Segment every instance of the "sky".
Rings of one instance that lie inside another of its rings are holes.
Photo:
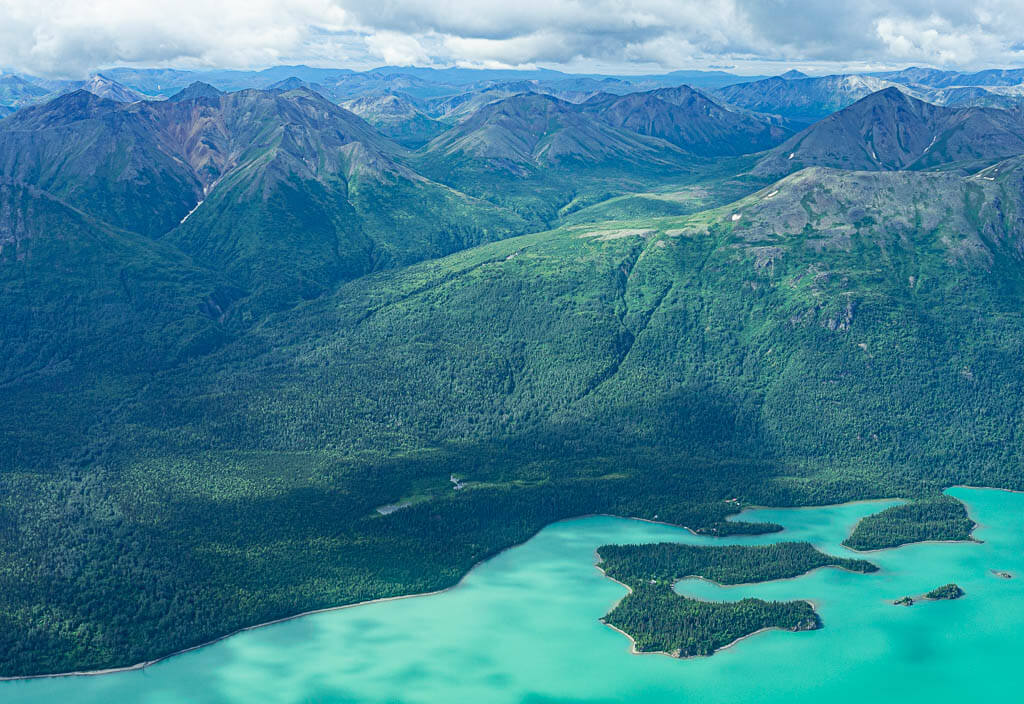
[[[262,68],[283,63],[364,69],[382,65],[549,68],[592,73],[643,73],[718,68],[744,74],[777,73],[793,67],[811,73],[876,70],[922,65],[969,70],[1024,66],[1024,0],[596,0],[65,0],[0,0],[0,67],[41,76],[77,78],[109,66],[197,68]]]

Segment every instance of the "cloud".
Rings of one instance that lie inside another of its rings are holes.
[[[1015,28],[1019,26],[1020,0],[866,0],[853,3],[828,3],[815,0],[518,0],[514,3],[465,0],[220,0],[0,0],[0,65],[32,73],[72,76],[116,64],[194,67],[259,67],[279,63],[310,63],[364,67],[379,64],[451,65],[648,66],[670,69],[728,63],[743,67],[785,62],[821,66],[852,64],[894,65],[908,62],[968,68],[1019,63],[1024,56]]]
[[[365,37],[365,42],[370,55],[378,58],[388,65],[428,65],[432,63],[432,59],[426,49],[416,37],[389,30],[379,31]]]

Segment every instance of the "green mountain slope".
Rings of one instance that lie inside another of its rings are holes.
[[[0,413],[3,435],[2,470],[16,469],[49,472],[89,457],[89,433],[102,425],[102,415],[141,386],[140,379],[184,363],[217,348],[229,337],[219,318],[238,295],[222,277],[196,267],[181,253],[132,233],[115,230],[36,189],[22,185],[0,184],[0,384],[5,400]]]

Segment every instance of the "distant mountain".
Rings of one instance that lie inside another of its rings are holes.
[[[168,102],[178,102],[198,100],[203,99],[219,101],[223,93],[214,87],[206,83],[196,81],[191,84],[177,93],[168,98]]]
[[[96,74],[85,81],[75,86],[75,90],[85,90],[97,96],[118,102],[129,103],[144,100],[149,98],[140,93],[102,75]]]
[[[619,164],[660,162],[667,165],[683,157],[683,152],[665,142],[645,137],[634,132],[613,126],[584,111],[581,107],[547,95],[526,94],[508,98],[483,107],[466,120],[434,140],[426,148],[428,153],[487,162],[496,168],[517,172],[566,164],[595,164],[611,162]]]
[[[418,108],[412,98],[403,94],[386,93],[377,95],[367,95],[342,102],[342,106],[363,118],[383,134],[403,145],[412,148],[421,146],[447,129],[449,125],[430,117]]]
[[[765,175],[782,174],[810,165],[869,171],[930,168],[954,164],[974,169],[1024,152],[1024,116],[1021,112],[986,108],[953,109],[934,105],[908,96],[896,88],[888,88],[871,95],[813,125],[776,148],[759,162],[756,172]]]
[[[714,94],[726,103],[760,113],[776,114],[792,120],[808,123],[814,122],[850,105],[864,97],[894,84],[881,78],[857,75],[836,75],[810,78],[789,78],[782,76],[751,82],[735,84],[718,89]]]
[[[325,93],[323,86],[318,83],[305,81],[294,76],[292,76],[267,86],[266,90],[273,90],[288,91],[293,90],[306,89],[323,94]]]
[[[425,109],[428,114],[437,119],[450,123],[458,122],[468,117],[484,106],[491,104],[510,97],[527,93],[539,93],[537,84],[530,81],[503,82],[480,90],[463,92],[453,96],[445,96],[425,101]]]
[[[689,152],[704,156],[734,155],[761,151],[778,144],[792,133],[750,113],[725,109],[701,93],[685,85],[642,93],[633,93],[618,97],[598,95],[584,103],[586,110],[611,125],[649,136],[660,138]]]
[[[956,86],[952,87],[936,89],[927,94],[927,98],[930,102],[951,107],[994,107],[1012,110],[1024,106],[1024,86]]]
[[[991,69],[975,72],[960,72],[928,68],[912,67],[904,70],[872,74],[880,78],[903,84],[936,88],[975,86],[1016,86],[1024,82],[1024,69]]]
[[[50,93],[47,89],[30,82],[19,76],[12,74],[0,75],[0,105],[13,111],[23,106],[37,102]]]

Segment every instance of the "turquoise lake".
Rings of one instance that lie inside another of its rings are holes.
[[[598,621],[626,591],[596,570],[594,549],[601,544],[670,541],[703,544],[752,544],[806,539],[828,553],[852,556],[839,545],[859,518],[891,504],[880,501],[819,508],[750,510],[743,519],[773,521],[785,526],[785,533],[754,538],[704,539],[679,528],[611,517],[589,517],[552,524],[531,540],[475,568],[458,587],[441,594],[376,603],[313,615],[250,631],[141,670],[87,677],[69,677],[0,683],[0,701],[6,703],[170,703],[515,702],[784,703],[1016,701],[1024,656],[1024,495],[992,490],[956,488],[948,492],[967,503],[980,543],[919,544],[863,555],[882,568],[869,576],[827,567],[792,580],[729,588],[691,579],[677,586],[679,592],[705,599],[732,599],[753,596],[769,599],[810,599],[820,612],[825,628],[811,632],[764,631],[710,657],[685,660],[631,653],[628,639]],[[904,595],[916,595],[951,581],[967,591],[964,599],[896,607],[890,602]],[[992,570],[1008,571],[1015,579],[999,578]]]

